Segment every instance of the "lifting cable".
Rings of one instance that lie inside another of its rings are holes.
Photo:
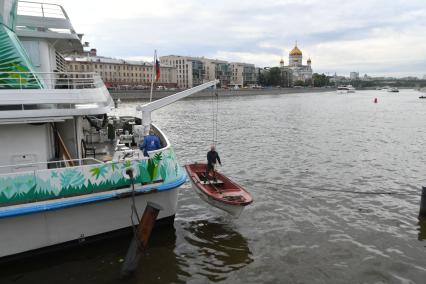
[[[219,102],[219,98],[218,93],[215,86],[213,89],[211,99],[212,119],[212,145],[216,146],[217,142],[217,140],[218,134],[217,136],[218,130],[218,114]]]

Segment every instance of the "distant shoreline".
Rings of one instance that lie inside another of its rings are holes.
[[[272,95],[289,94],[298,93],[321,92],[326,92],[335,91],[335,88],[273,88],[269,89],[240,89],[236,90],[230,89],[227,90],[219,89],[217,91],[220,97],[228,96],[244,96],[267,95]],[[110,90],[110,93],[114,99],[127,100],[145,100],[149,99],[149,90]],[[181,90],[172,91],[168,90],[167,91],[161,90],[163,91],[154,91],[153,97],[154,99],[163,98],[171,95]],[[207,90],[192,95],[187,98],[197,98],[210,97],[212,94],[212,90]]]

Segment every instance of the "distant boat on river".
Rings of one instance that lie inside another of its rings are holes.
[[[338,86],[337,91],[339,93],[355,93],[355,88],[351,85],[340,85],[342,86]]]

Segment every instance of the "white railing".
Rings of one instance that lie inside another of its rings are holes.
[[[17,15],[30,16],[54,18],[67,19],[69,18],[63,8],[59,5],[55,4],[42,3],[36,2],[23,1],[19,1],[18,4]]]
[[[0,72],[0,89],[84,89],[99,88],[105,85],[98,74],[93,72],[20,72]]]
[[[89,165],[96,164],[101,164],[105,163],[101,161],[94,158],[83,158],[81,159],[62,160],[52,161],[40,162],[26,163],[16,164],[4,165],[0,165],[0,170],[4,168],[12,168],[17,169],[22,168],[26,168],[42,166],[46,165],[48,169],[53,167],[48,165],[53,165],[54,167],[52,168],[61,168],[75,166]]]

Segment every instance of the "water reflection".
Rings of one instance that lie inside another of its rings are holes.
[[[139,266],[131,282],[140,284],[145,283],[185,283],[184,278],[190,276],[183,268],[187,265],[181,261],[175,253],[176,241],[176,232],[174,228],[156,228],[152,233],[147,251],[143,255],[140,260]]]
[[[1,283],[43,283],[47,284],[52,283],[116,283],[120,281],[119,276],[121,265],[131,238],[131,233],[92,243],[86,243],[80,246],[65,248],[61,250],[48,253],[3,264],[1,264],[0,275]]]
[[[418,224],[419,226],[418,231],[419,231],[418,235],[418,239],[419,241],[426,240],[426,218],[420,218]]]
[[[231,228],[226,224],[204,220],[201,220],[188,223],[184,230],[188,232],[185,237],[186,241],[196,249],[189,258],[192,258],[192,265],[197,265],[196,274],[206,277],[211,281],[215,282],[224,280],[229,276],[230,272],[238,270],[253,262],[252,254],[248,246],[247,240],[239,233]]]
[[[131,232],[115,237],[111,237],[101,241],[67,249],[20,260],[1,265],[0,274],[1,283],[62,283],[91,283],[95,284],[116,283],[185,283],[181,278],[190,276],[182,268],[174,251],[176,244],[176,233],[174,227],[160,227],[153,230],[149,243],[148,249],[142,254],[137,271],[131,277],[122,279],[119,273],[130,241],[133,236]]]

